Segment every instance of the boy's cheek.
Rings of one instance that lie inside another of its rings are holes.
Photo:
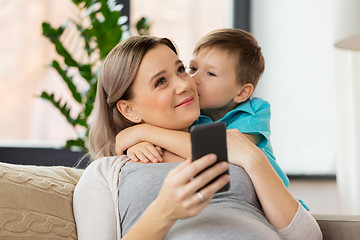
[[[223,107],[223,103],[222,99],[219,99],[216,95],[202,94],[204,95],[199,95],[200,109],[210,109]]]
[[[208,99],[204,97],[200,96],[199,97],[200,109],[206,109],[210,107],[212,106],[209,106]]]

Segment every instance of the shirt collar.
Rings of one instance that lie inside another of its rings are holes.
[[[228,118],[232,118],[232,116],[239,112],[245,112],[251,114],[251,115],[255,115],[255,113],[251,105],[251,100],[250,98],[243,102],[241,103],[234,109],[225,114],[225,116],[219,120],[222,121]]]
[[[228,123],[233,117],[235,115],[239,112],[244,112],[248,113],[252,115],[255,115],[255,113],[252,108],[251,103],[252,100],[249,98],[244,102],[240,103],[237,107],[230,111],[225,114],[221,119],[217,120],[218,121],[222,121]],[[209,118],[210,117],[204,115],[200,115],[200,116],[195,122],[195,124],[209,123],[213,121]]]

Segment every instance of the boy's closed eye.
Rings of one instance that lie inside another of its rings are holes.
[[[210,76],[216,76],[214,77],[218,76],[216,74],[212,72],[211,72],[206,73]]]

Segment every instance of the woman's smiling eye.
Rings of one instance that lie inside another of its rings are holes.
[[[156,87],[160,86],[166,83],[165,77],[164,79],[163,77],[161,78],[157,80],[156,79],[155,86]]]
[[[183,73],[184,71],[185,73],[185,67],[184,66],[180,66],[178,69],[177,75],[178,74],[179,75]]]

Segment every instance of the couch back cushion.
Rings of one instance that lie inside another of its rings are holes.
[[[0,239],[77,239],[75,222],[72,209],[72,200],[74,188],[84,170],[60,166],[54,167],[30,166],[9,164],[0,162]]]

